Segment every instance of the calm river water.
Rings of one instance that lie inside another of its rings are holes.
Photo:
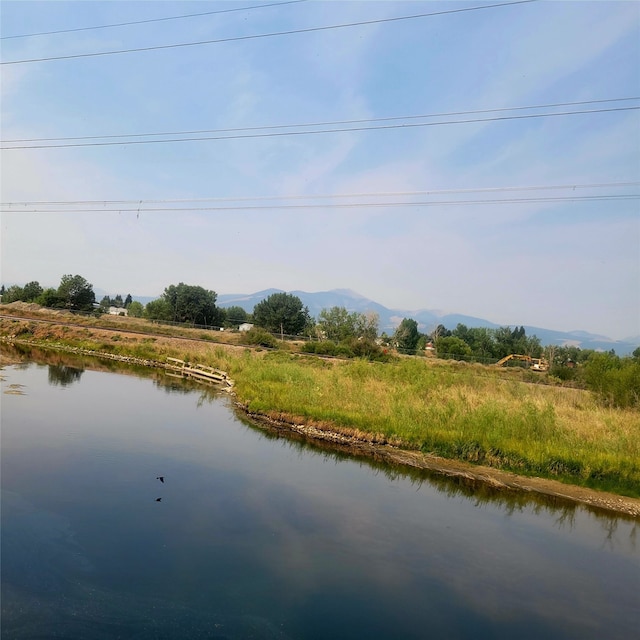
[[[235,417],[228,396],[166,378],[90,370],[68,360],[47,365],[27,363],[3,369],[1,417],[2,543],[2,640],[29,638],[107,639],[118,638],[238,639],[245,638],[339,639],[506,638],[632,638],[640,628],[640,522],[600,515],[578,507],[547,504],[511,495],[493,495],[424,474],[408,474],[268,435]]]

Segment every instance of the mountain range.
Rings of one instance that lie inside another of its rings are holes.
[[[498,328],[502,326],[481,318],[460,314],[442,313],[438,311],[425,309],[414,310],[390,309],[353,291],[345,289],[335,289],[328,291],[311,293],[302,291],[293,291],[287,292],[300,298],[303,304],[307,306],[311,315],[317,318],[320,311],[336,306],[345,308],[350,312],[364,313],[368,311],[376,312],[379,317],[379,331],[391,334],[404,317],[417,320],[420,332],[431,332],[439,323],[452,330],[460,323],[470,327]],[[605,336],[582,331],[565,332],[524,325],[527,335],[536,335],[543,345],[570,345],[588,349],[608,351],[612,349],[620,356],[628,355],[640,345],[640,335],[621,340],[614,340]],[[217,294],[217,304],[221,307],[239,306],[251,313],[255,305],[274,293],[284,293],[278,289],[269,289],[249,294]]]

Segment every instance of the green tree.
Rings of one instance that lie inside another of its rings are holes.
[[[316,323],[315,318],[310,315],[307,308],[305,307],[304,311],[306,315],[306,319],[302,334],[308,338],[312,338],[317,337],[317,327]]]
[[[18,301],[22,301],[24,298],[24,289],[17,285],[12,285],[6,289],[5,293],[3,296],[3,303],[10,303]]]
[[[377,337],[379,316],[374,312],[361,313],[355,312],[349,313],[345,307],[335,306],[329,309],[323,309],[318,316],[317,329],[320,334],[328,340],[339,342],[352,339],[365,339],[371,341],[375,341]]]
[[[317,329],[324,338],[337,342],[350,338],[356,337],[357,333],[356,325],[358,320],[358,314],[354,312],[350,314],[345,307],[335,306],[329,309],[322,309],[318,316]]]
[[[70,275],[63,275],[57,292],[59,297],[63,300],[66,308],[76,310],[92,310],[95,300],[95,296],[92,285],[86,279],[79,275],[74,276]]]
[[[224,310],[226,314],[225,320],[225,324],[230,327],[237,327],[241,324],[247,322],[249,315],[243,307],[237,306],[230,306]]]
[[[132,301],[128,307],[128,315],[132,317],[142,317],[144,312],[144,306],[138,301]]]
[[[620,368],[620,357],[607,353],[593,353],[585,365],[583,375],[588,387],[592,390],[602,395],[607,393],[609,373]]]
[[[128,309],[131,304],[133,300],[131,294],[127,294],[127,295],[124,302],[124,308]]]
[[[544,350],[541,343],[539,338],[535,335],[526,337],[525,347],[526,351],[524,352],[534,358],[538,358],[542,356]]]
[[[416,348],[416,354],[420,355],[424,355],[425,350],[427,345],[429,341],[429,337],[425,334],[421,334],[417,343]]]
[[[50,308],[60,308],[64,307],[64,301],[58,294],[58,290],[50,287],[45,289],[38,298],[36,302],[42,306]]]
[[[518,351],[514,351],[515,346],[512,337],[512,330],[508,327],[501,327],[494,330],[495,351],[493,355],[497,358],[501,358],[513,353],[518,353]]]
[[[467,357],[472,355],[472,350],[470,346],[460,338],[452,335],[450,336],[438,338],[435,343],[437,356],[442,358],[463,357]]]
[[[190,323],[193,325],[220,326],[224,314],[216,305],[217,294],[213,291],[207,290],[200,286],[190,285],[180,283],[176,285],[171,285],[165,289],[162,298],[168,305],[171,315],[170,319],[176,322]]]
[[[471,346],[472,342],[470,330],[465,324],[458,323],[455,329],[450,334],[462,340]]]
[[[378,336],[379,326],[379,316],[376,312],[368,311],[367,312],[358,314],[356,322],[356,334],[358,338],[367,340],[373,342],[375,342]]]
[[[435,342],[438,338],[450,336],[453,333],[443,325],[439,323],[429,336],[432,342],[436,343]]]
[[[415,354],[416,349],[420,336],[417,322],[413,319],[404,318],[394,333],[394,344],[400,353]]]
[[[172,320],[172,309],[168,301],[163,298],[158,298],[158,299],[151,301],[145,306],[144,315],[151,320],[166,321]]]
[[[492,358],[494,350],[494,342],[492,334],[490,330],[486,328],[469,328],[460,322],[451,334],[451,335],[464,341],[471,349],[473,355],[479,357]]]
[[[260,327],[269,331],[290,335],[299,335],[309,323],[311,319],[308,310],[297,296],[285,293],[274,293],[259,303],[255,305],[253,312],[254,322]]]
[[[472,350],[474,356],[487,359],[494,358],[495,346],[491,330],[487,328],[480,327],[469,329],[468,338],[469,342],[468,343]]]
[[[640,408],[640,363],[631,357],[621,358],[611,352],[599,353],[593,352],[584,366],[584,379],[589,389],[595,392],[602,403],[606,405],[627,408]]]
[[[539,358],[542,353],[542,348],[539,339],[535,336],[527,337],[524,326],[516,327],[512,330],[508,327],[501,327],[494,330],[495,346],[494,357],[501,358],[510,354],[521,354]]]
[[[120,294],[117,294],[113,300],[113,306],[120,308],[122,308],[124,305],[122,297]]]
[[[43,289],[38,281],[33,281],[28,283],[24,286],[23,293],[23,300],[27,302],[33,302],[43,293]]]
[[[570,362],[577,364],[586,362],[592,354],[597,353],[593,350],[589,349],[580,349],[579,347],[570,345],[572,346],[560,346],[555,348],[554,361],[558,364],[564,365]]]

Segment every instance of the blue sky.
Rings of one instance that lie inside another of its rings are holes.
[[[640,100],[552,108],[363,123],[366,127],[626,107],[625,111],[319,134],[155,144],[2,150],[1,278],[4,283],[35,281],[56,286],[64,273],[77,273],[113,295],[159,295],[167,284],[186,282],[224,293],[248,293],[267,288],[314,291],[348,287],[391,308],[428,308],[479,316],[500,324],[525,324],[561,330],[583,329],[618,339],[640,334],[640,212],[638,199],[566,200],[577,197],[634,195],[640,185],[596,187],[640,180]],[[74,137],[224,129],[387,118],[640,97],[640,3],[608,2],[537,2],[345,28],[134,53],[15,64],[1,66],[3,140]],[[487,2],[301,2],[269,7],[247,2],[1,2],[2,62],[248,36],[484,6]],[[239,11],[129,26],[16,38],[12,36],[230,9]],[[210,207],[208,211],[151,212],[150,200],[190,200],[183,208]],[[71,202],[125,200],[89,213]],[[572,189],[505,191],[512,187],[586,185]],[[30,206],[11,204],[34,201],[66,204]],[[397,202],[428,202],[419,206],[398,206]],[[497,199],[525,199],[521,202],[495,203]],[[352,198],[317,198],[358,193]],[[407,194],[450,190],[454,193]]]

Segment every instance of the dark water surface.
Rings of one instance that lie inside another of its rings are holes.
[[[2,638],[102,638],[238,639],[243,638],[343,639],[484,638],[636,638],[640,628],[640,541],[638,521],[601,515],[579,507],[546,504],[508,495],[489,496],[438,478],[406,474],[267,435],[234,417],[228,397],[167,379],[166,385],[150,378],[89,370],[63,364],[29,364],[4,368],[1,399],[2,561]]]

